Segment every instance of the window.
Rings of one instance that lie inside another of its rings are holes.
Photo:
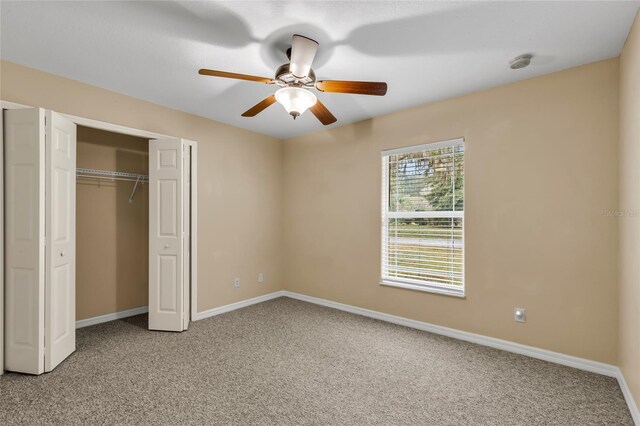
[[[464,209],[464,147],[462,139],[387,151],[382,152],[383,176],[382,209],[382,284],[460,296],[464,296],[464,258],[463,231]]]

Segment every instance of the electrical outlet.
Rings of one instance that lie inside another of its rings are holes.
[[[518,322],[522,322],[522,323],[526,322],[526,316],[525,309],[523,308],[516,308],[518,307],[514,308],[514,321]]]
[[[264,281],[264,277],[263,273],[259,273],[258,276],[258,283],[263,283]]]
[[[240,288],[240,278],[235,278],[234,281],[234,287],[238,288],[239,286]]]

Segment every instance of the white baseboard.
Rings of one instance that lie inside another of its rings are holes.
[[[283,296],[356,314],[404,326],[454,338],[465,341],[527,356],[538,359],[587,371],[612,377],[617,379],[635,424],[640,426],[640,415],[638,408],[621,371],[617,366],[568,355],[486,336],[401,317],[354,306],[331,301],[288,291],[283,291]]]
[[[197,313],[194,320],[199,320],[212,317],[218,315],[235,310],[284,296],[284,291],[277,291],[275,292],[230,304]]]
[[[508,341],[468,332],[406,318],[358,307],[335,302],[291,292],[285,291],[285,296],[296,299],[348,312],[400,325],[462,340],[511,352],[516,353],[551,362],[613,377],[617,376],[617,366],[598,362],[559,353],[533,347]]]
[[[636,426],[640,426],[640,413],[621,371],[617,366],[516,343],[473,333],[428,323],[388,314],[354,306],[283,290],[234,303],[198,313],[195,320],[207,318],[280,297],[287,297],[352,313],[387,322],[433,333],[526,356],[615,378],[617,379]]]
[[[76,321],[76,329],[98,324],[116,320],[137,315],[143,314],[148,312],[148,306],[143,306],[141,307],[135,308],[112,313]]]
[[[632,416],[636,426],[640,426],[640,412],[639,408],[634,399],[623,375],[621,370],[618,367],[618,372],[617,379]]]

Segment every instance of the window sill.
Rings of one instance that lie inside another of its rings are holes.
[[[465,294],[464,289],[456,289],[444,288],[436,286],[424,285],[416,285],[408,283],[398,282],[385,280],[381,280],[380,285],[400,288],[431,293],[442,295],[455,297],[460,298],[466,298]]]

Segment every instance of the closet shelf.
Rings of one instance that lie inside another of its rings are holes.
[[[142,184],[149,181],[148,175],[137,174],[133,173],[122,172],[83,168],[76,168],[76,174],[77,178],[83,178],[100,179],[114,181],[133,181],[135,183],[129,198],[130,204],[133,200],[134,195],[139,184]]]

